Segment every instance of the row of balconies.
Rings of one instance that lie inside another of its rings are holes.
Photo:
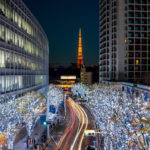
[[[104,54],[102,53],[106,54],[104,53],[109,53],[109,49],[107,48],[102,48],[104,49],[100,49],[100,54]]]
[[[132,39],[129,39],[128,44],[133,45],[131,44],[136,45],[143,46],[147,44],[149,44],[150,45],[148,40],[146,39],[141,40],[139,39],[134,39],[136,40]]]
[[[129,31],[138,32],[143,31],[141,32],[145,31],[148,32],[146,31],[150,31],[150,24],[149,26],[145,25],[135,25],[137,26],[133,25],[129,25],[128,29]]]
[[[129,58],[128,63],[129,64],[133,64],[138,65],[142,64],[140,65],[150,64],[150,59],[139,59],[131,58],[133,59]]]
[[[149,57],[150,59],[150,52],[148,53],[143,52],[145,53],[140,52],[142,53],[138,52],[129,52],[128,55],[128,57],[132,57],[139,58],[137,57],[144,58],[148,58]]]
[[[133,18],[131,17],[138,18],[142,17],[144,20],[144,18],[147,19],[147,17],[150,18],[150,13],[146,12],[137,12],[129,11],[128,14],[129,19],[130,17]]]
[[[150,0],[128,0],[128,3],[131,4],[143,4],[141,5],[146,4],[144,5],[150,4]]]
[[[150,47],[150,46],[145,45],[139,46],[141,45],[129,45],[128,47],[128,51],[139,51],[141,52],[144,51],[142,52],[149,51]]]
[[[101,45],[100,44],[100,49],[102,49],[108,47],[109,47],[109,43],[108,42],[106,46],[106,43],[105,43]]]
[[[100,23],[100,33],[101,33],[107,30],[107,25],[101,25]]]
[[[149,20],[147,19],[142,18],[138,18],[132,17],[134,18],[129,18],[128,20],[128,24],[132,24],[141,25],[145,25],[143,24],[148,25],[150,24],[150,18]]]
[[[100,0],[99,6],[100,4],[100,10],[102,10],[107,4],[105,0],[101,1]]]
[[[128,11],[150,11],[150,5],[142,5],[138,4],[132,5],[130,4],[128,7]]]
[[[137,65],[133,66],[129,65],[127,70],[126,66],[125,69],[125,71],[136,71],[134,72],[139,71],[150,71],[150,66],[140,65],[142,66],[135,66]]]
[[[150,33],[147,33],[147,32],[141,32],[139,31],[139,32],[136,31],[136,32],[131,32],[131,31],[128,33],[128,38],[132,38],[133,36],[134,38],[139,38],[140,37],[140,38],[148,38],[150,36]],[[150,43],[150,42],[147,42]],[[150,40],[149,41],[150,41]]]

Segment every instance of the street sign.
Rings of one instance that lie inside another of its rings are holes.
[[[68,94],[66,97],[66,100],[70,99],[69,98]]]
[[[127,93],[130,94],[130,88],[127,87]]]
[[[50,105],[49,112],[55,113],[55,106],[54,105]]]
[[[131,91],[133,94],[135,92],[134,88],[132,88]]]
[[[146,91],[144,94],[144,100],[147,101],[148,97],[148,93]]]

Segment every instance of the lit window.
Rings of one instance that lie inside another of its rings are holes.
[[[136,65],[140,64],[139,63],[139,60],[136,60]]]

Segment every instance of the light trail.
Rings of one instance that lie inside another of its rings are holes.
[[[72,100],[69,101],[71,102],[73,109],[74,107],[74,111],[77,113],[81,124],[77,133],[74,140],[73,144],[71,146],[71,150],[74,150],[76,145],[79,139],[79,142],[80,140],[79,145],[77,145],[78,148],[76,149],[81,150],[82,143],[84,138],[84,132],[87,128],[88,124],[88,118],[86,113],[82,107],[78,104],[76,103]]]
[[[69,100],[68,99],[67,104],[71,113],[71,120],[64,133],[62,138],[61,138],[57,147],[56,150],[62,149],[63,150],[68,150],[66,149],[73,150],[81,150],[81,148],[83,141],[84,137],[84,133],[88,126],[88,118],[86,113],[82,107],[78,104],[74,102],[70,97]],[[72,145],[68,144],[72,141],[73,143]],[[73,139],[72,139],[72,135],[75,138]]]
[[[85,129],[84,127],[83,132],[81,136],[81,141],[80,139],[78,150],[81,150],[82,143],[84,138],[84,133],[88,126],[88,118],[86,113],[82,107],[80,106],[81,109],[84,114],[85,118]]]
[[[71,150],[73,150],[75,148],[75,144],[77,144],[78,138],[81,131],[83,127],[83,118],[84,118],[82,113],[81,112],[78,108],[74,106],[76,108],[73,108],[77,110],[75,111],[79,114],[78,117],[79,115],[80,124],[81,124],[77,133],[74,140],[73,144],[71,146]]]
[[[62,144],[70,130],[71,127],[73,123],[72,121],[73,119],[73,112],[72,107],[68,104],[69,109],[71,113],[71,120],[68,125],[67,128],[66,128],[62,138],[60,140],[56,149],[57,150],[59,150],[62,145]],[[70,124],[71,124],[71,125],[70,126]]]
[[[71,138],[71,137],[75,131],[78,125],[78,119],[76,115],[75,116],[74,120],[75,119],[74,125],[75,123],[75,125],[71,127],[71,131],[70,131],[64,146],[63,149],[63,150],[67,150],[67,147],[69,142]]]

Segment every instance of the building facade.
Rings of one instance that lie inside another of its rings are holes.
[[[99,73],[100,71],[99,77],[100,81],[106,80],[109,81],[119,81],[138,82],[148,84],[150,84],[150,0],[100,0],[100,31],[100,37],[99,44],[100,42],[99,51]]]
[[[47,37],[41,26],[33,15],[23,2],[22,0],[0,0],[0,95],[8,93],[12,93],[14,92],[21,93],[39,88],[48,84],[49,73],[48,69],[49,59],[49,45]]]
[[[90,85],[91,83],[92,85],[92,72],[87,72],[85,66],[83,65],[80,71],[80,77],[81,83]]]

